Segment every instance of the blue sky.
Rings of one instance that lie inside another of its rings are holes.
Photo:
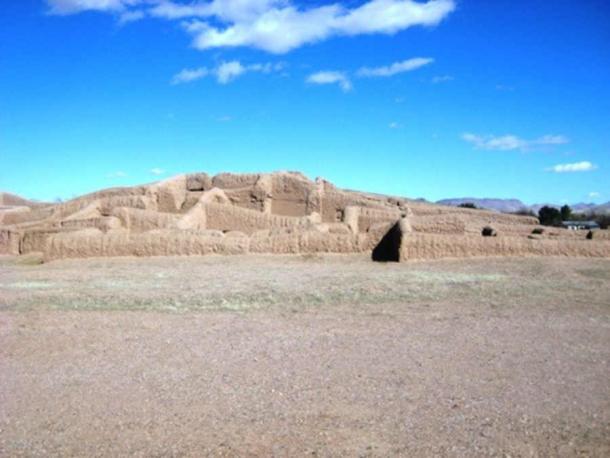
[[[610,201],[610,5],[607,1],[451,0],[411,1],[407,0],[315,1],[279,0],[208,0],[197,2],[147,0],[23,0],[3,2],[0,17],[0,189],[39,199],[67,198],[104,187],[143,183],[185,172],[301,170],[312,178],[322,176],[342,187],[436,200],[447,197],[516,197],[528,202]]]

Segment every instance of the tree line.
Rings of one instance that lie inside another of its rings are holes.
[[[607,229],[610,224],[610,214],[593,212],[588,214],[582,213],[574,212],[569,205],[564,205],[559,209],[549,206],[544,206],[540,208],[537,214],[527,207],[512,213],[517,215],[537,217],[541,225],[550,226],[560,226],[563,221],[594,221],[603,229]],[[473,203],[469,202],[458,204],[458,208],[481,209]]]
[[[565,205],[558,209],[554,207],[546,206],[540,208],[537,215],[530,209],[523,209],[514,213],[521,215],[538,217],[541,225],[550,226],[560,226],[563,221],[594,221],[603,229],[607,229],[610,224],[610,215],[605,213],[598,213],[594,212],[585,214],[583,213],[574,212],[569,205]]]

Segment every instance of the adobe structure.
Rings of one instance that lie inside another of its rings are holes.
[[[202,173],[182,175],[148,185],[107,189],[57,204],[38,204],[7,194],[0,194],[0,254],[18,255],[42,251],[45,260],[72,258],[115,256],[149,256],[264,253],[289,254],[370,252],[374,260],[384,261],[477,256],[525,256],[540,255],[610,257],[610,238],[607,231],[597,231],[594,240],[586,240],[585,235],[563,229],[547,229],[541,234],[531,234],[538,225],[537,218],[430,204],[406,199],[338,189],[328,181],[319,178],[313,181],[296,171],[254,174],[220,174],[213,176]],[[484,226],[492,226],[497,236],[484,238],[481,233]]]

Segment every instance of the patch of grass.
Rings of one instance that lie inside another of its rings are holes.
[[[43,254],[38,252],[34,252],[23,255],[18,256],[6,255],[0,256],[0,266],[35,266],[43,264]]]
[[[53,283],[42,281],[23,281],[21,282],[17,282],[9,283],[1,285],[3,287],[21,289],[48,289],[57,286]]]
[[[610,280],[610,269],[600,268],[590,268],[588,269],[580,269],[576,271],[578,273],[586,277],[605,280]]]
[[[450,284],[461,283],[488,282],[495,282],[504,280],[507,276],[500,274],[477,274],[453,272],[440,272],[418,271],[409,272],[409,276],[413,277],[414,280],[423,282],[434,283],[452,283]]]
[[[268,308],[303,311],[314,311],[328,307],[341,308],[361,313],[386,304],[401,312],[423,303],[430,304],[445,302],[469,304],[497,304],[505,307],[527,304],[537,306],[575,303],[567,297],[577,295],[582,299],[600,289],[600,282],[610,281],[610,266],[607,261],[540,259],[434,261],[411,264],[380,265],[362,257],[319,256],[321,259],[294,257],[252,257],[117,259],[56,262],[33,268],[2,265],[0,271],[0,306],[5,309],[132,310],[156,310],[174,312],[193,310],[220,310],[240,313]]]
[[[33,252],[17,257],[16,262],[17,265],[30,266],[40,265],[43,264],[43,253]]]

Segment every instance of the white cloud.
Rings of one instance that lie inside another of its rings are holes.
[[[248,66],[247,69],[249,71],[260,72],[264,73],[279,72],[285,69],[286,64],[282,62],[277,63],[253,64]]]
[[[392,122],[389,124],[389,128],[392,129],[397,129],[401,127],[402,126],[398,123],[396,122]]]
[[[199,79],[203,78],[209,74],[209,70],[204,67],[193,69],[184,69],[172,77],[171,84],[175,85],[195,81]]]
[[[122,171],[117,171],[115,172],[109,173],[105,176],[108,178],[123,178],[128,176],[127,173],[126,173]]]
[[[284,5],[289,2],[282,0],[215,0],[206,2],[176,3],[169,0],[157,0],[157,5],[151,8],[151,15],[162,18],[169,19],[178,19],[198,17],[216,17],[225,22],[236,22],[253,20],[257,17],[270,9]]]
[[[340,2],[307,8],[298,5],[292,0],[215,0],[184,3],[170,0],[47,0],[52,14],[73,14],[89,10],[119,14],[123,14],[123,21],[139,19],[144,15],[172,20],[186,20],[184,27],[193,37],[193,45],[199,49],[227,47],[251,47],[278,54],[285,53],[304,45],[319,42],[335,36],[352,36],[364,34],[382,34],[391,35],[414,26],[435,26],[448,16],[455,8],[455,0],[371,0],[354,7],[345,6]],[[141,12],[134,12],[135,7],[142,8]]]
[[[145,11],[139,10],[132,10],[130,11],[126,11],[120,14],[118,21],[120,25],[124,25],[133,22],[138,21],[146,17]]]
[[[469,133],[464,133],[461,139],[473,144],[476,148],[490,150],[506,150],[523,149],[526,145],[525,141],[513,135],[506,135],[497,137],[495,136],[481,136]]]
[[[392,34],[415,25],[433,26],[437,24],[456,8],[453,0],[433,0],[423,3],[410,0],[372,0],[354,9],[337,20],[337,27],[343,34],[352,35],[367,33],[379,33]]]
[[[309,75],[306,80],[308,83],[321,85],[324,84],[338,84],[343,91],[346,92],[350,91],[352,88],[352,84],[348,77],[342,72],[334,71],[322,71]]]
[[[307,44],[315,43],[336,36],[349,36],[365,34],[393,34],[414,26],[435,26],[455,9],[455,0],[430,0],[424,3],[411,0],[371,0],[355,8],[347,8],[338,3],[305,9],[295,6],[291,0],[214,0],[210,2],[185,4],[163,1],[150,9],[150,15],[172,20],[189,18],[184,27],[193,35],[194,46],[199,49],[244,46],[260,49],[271,53],[282,54]]]
[[[585,172],[596,170],[598,167],[590,162],[588,161],[581,161],[581,162],[561,164],[556,165],[546,170],[557,173]]]
[[[569,138],[568,140],[567,137],[560,135],[545,135],[534,141],[534,143],[541,145],[556,145],[565,144],[569,142]]]
[[[162,18],[170,20],[190,17],[205,16],[209,15],[210,11],[207,4],[184,4],[174,3],[170,1],[162,1],[150,9],[149,12],[151,16]]]
[[[385,66],[373,68],[364,67],[358,70],[357,75],[363,77],[389,77],[400,73],[412,71],[431,63],[435,60],[431,58],[420,58],[418,57],[399,62],[396,62],[388,66]]]
[[[288,52],[305,44],[318,42],[328,38],[330,34],[330,29],[328,23],[342,9],[337,5],[331,5],[304,11],[300,11],[292,6],[280,9],[274,8],[268,10],[250,20],[233,22],[224,28],[217,28],[208,22],[196,21],[190,23],[187,29],[193,36],[193,43],[195,48],[203,50],[212,48],[245,46],[264,50],[271,53],[280,54]]]
[[[283,63],[257,63],[248,65],[244,65],[235,59],[234,61],[224,62],[220,63],[216,68],[210,70],[205,67],[193,69],[184,69],[172,77],[171,84],[177,84],[186,83],[198,80],[207,76],[212,75],[216,77],[217,81],[221,84],[226,84],[232,81],[238,77],[248,72],[255,72],[267,74],[273,72],[278,72],[283,70],[285,66]]]
[[[601,196],[602,195],[598,192],[593,191],[592,193],[591,191],[588,195],[589,198],[597,198]]]
[[[47,0],[47,4],[49,5],[51,14],[64,15],[79,13],[87,10],[107,12],[119,12],[124,10],[129,6],[139,3],[139,0]]]
[[[161,175],[165,173],[165,170],[157,167],[156,168],[152,168],[149,172],[153,175],[157,176]]]
[[[443,75],[441,76],[436,76],[431,79],[431,81],[433,84],[437,84],[442,83],[449,82],[454,80],[454,77],[449,75]]]
[[[558,145],[570,142],[565,136],[559,135],[545,135],[537,139],[531,140],[526,140],[513,135],[495,136],[491,135],[483,136],[470,133],[465,133],[461,136],[463,140],[472,144],[478,149],[507,151],[514,150],[518,150],[525,151],[537,148],[537,147]]]
[[[363,67],[356,72],[356,75],[362,77],[389,77],[400,73],[412,71],[421,67],[429,64],[434,61],[432,58],[420,58],[418,57],[399,62],[395,62],[392,65],[373,68]],[[353,86],[349,77],[345,72],[335,71],[321,71],[312,74],[307,77],[306,82],[314,84],[338,84],[344,92],[352,90]],[[404,99],[396,99],[396,103],[400,103]]]
[[[222,84],[226,84],[236,78],[248,70],[238,61],[232,61],[230,62],[222,62],[216,70],[216,75],[218,82]]]

